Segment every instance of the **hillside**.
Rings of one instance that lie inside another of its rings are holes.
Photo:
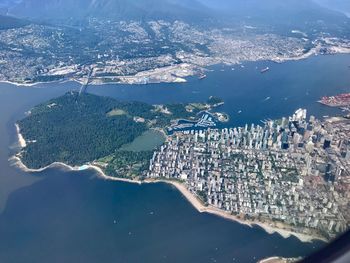
[[[117,20],[142,19],[189,19],[205,19],[208,14],[206,8],[201,4],[195,0],[108,0],[78,0],[74,1],[68,0],[23,0],[22,2],[10,10],[10,13],[16,16],[43,20],[48,19],[70,19],[77,20],[92,17],[113,19]]]
[[[342,35],[349,34],[350,21],[347,17],[340,13],[321,6],[313,0],[266,0],[262,1],[258,0],[199,0],[204,4],[222,14],[222,18],[230,22],[243,23],[249,24],[253,26],[258,26],[273,27],[280,31],[290,30],[295,28],[310,33],[313,31],[334,33]],[[326,0],[315,0],[325,2]],[[348,25],[343,27],[341,25]]]
[[[348,0],[313,0],[323,6],[333,10],[335,10],[345,14],[350,17],[350,1]]]
[[[24,18],[53,22],[58,20],[65,23],[85,20],[92,17],[96,18],[114,20],[156,20],[160,19],[168,21],[181,20],[195,24],[211,22],[211,25],[216,26],[227,24],[224,26],[239,26],[243,24],[284,33],[296,29],[310,33],[317,32],[325,32],[343,36],[349,34],[350,22],[349,18],[342,14],[319,5],[315,1],[326,3],[328,0],[266,0],[262,1],[258,0],[78,0],[74,1],[66,0],[24,0],[8,11],[13,15]],[[338,6],[343,7],[346,3]],[[341,0],[337,0],[340,4]]]
[[[21,27],[27,24],[27,22],[23,20],[8,16],[0,15],[0,30],[7,29],[16,28]]]

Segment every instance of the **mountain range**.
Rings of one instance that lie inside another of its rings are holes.
[[[338,11],[344,13],[348,16],[350,17],[350,1],[348,0],[313,0],[317,3],[330,9]]]
[[[82,19],[92,17],[121,20],[124,19],[184,19],[189,16],[193,19],[205,19],[209,14],[209,9],[205,6],[196,0],[74,0],[23,0],[21,3],[10,9],[9,13],[16,16],[35,19]]]
[[[323,2],[327,2],[328,0],[227,0],[74,0],[6,0],[8,3],[13,2],[9,6],[8,13],[16,17],[39,21],[51,22],[59,20],[60,22],[75,21],[82,21],[91,17],[112,20],[155,20],[159,19],[168,20],[183,20],[187,22],[195,23],[202,22],[227,23],[228,25],[239,24],[256,26],[266,28],[272,28],[276,29],[280,32],[290,32],[291,29],[296,29],[311,33],[314,31],[321,32],[332,32],[343,36],[349,33],[350,23],[350,19],[343,14],[320,5],[314,1]],[[345,0],[334,0],[340,2]]]
[[[12,17],[1,15],[0,16],[0,30],[13,28],[20,27],[24,26],[25,25],[29,23],[25,20]]]

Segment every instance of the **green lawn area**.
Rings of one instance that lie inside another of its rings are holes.
[[[119,109],[114,109],[107,113],[107,116],[110,117],[117,116],[128,115],[127,112],[123,111],[125,110]]]

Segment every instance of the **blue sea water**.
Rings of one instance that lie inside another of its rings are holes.
[[[40,85],[35,88],[20,88],[0,82],[0,262],[183,262],[253,262],[269,256],[304,256],[323,246],[322,242],[303,243],[293,237],[285,239],[277,234],[269,234],[257,227],[252,228],[212,215],[198,213],[175,188],[165,184],[138,185],[101,180],[91,169],[73,172],[58,168],[49,169],[41,173],[29,174],[10,166],[8,158],[14,151],[11,146],[15,139],[14,121],[23,117],[25,112],[36,104],[79,87],[77,83],[52,84]],[[165,84],[141,86],[113,85],[89,87],[88,92],[109,96],[124,100],[139,100],[151,103],[162,103],[203,101],[213,94],[226,100],[222,110],[232,115],[229,125],[242,125],[268,118],[278,118],[291,114],[298,108],[303,107],[316,116],[330,115],[340,111],[322,106],[316,102],[319,97],[344,92],[350,92],[350,55],[345,55],[314,57],[307,60],[277,64],[269,62],[245,63],[244,68],[238,67],[215,66],[204,81],[192,78],[186,84]],[[261,75],[260,68],[271,67],[269,72]]]
[[[325,115],[339,113],[338,109],[331,109],[316,102],[323,96],[346,92],[350,92],[350,55],[337,55],[335,56],[317,56],[301,61],[291,61],[280,64],[272,62],[251,62],[245,63],[241,66],[215,66],[211,68],[215,71],[207,73],[208,78],[201,80],[192,77],[187,83],[175,84],[153,84],[145,86],[109,85],[93,87],[89,87],[88,91],[96,94],[110,96],[121,99],[132,100],[140,100],[151,103],[201,102],[206,101],[211,95],[224,99],[225,104],[220,110],[230,114],[229,126],[242,125],[249,123],[258,123],[262,120],[268,118],[273,119],[291,115],[300,107],[307,108],[309,113],[321,118]],[[271,69],[267,72],[261,75],[260,70],[267,67]]]
[[[304,244],[294,238],[285,239],[276,234],[271,235],[259,228],[251,228],[211,215],[198,213],[176,189],[164,184],[142,185],[105,181],[92,176],[93,172],[84,172],[74,173],[51,169],[42,174],[45,179],[11,195],[6,209],[0,217],[0,262],[7,262],[255,262],[259,259],[273,255],[294,256],[305,255],[321,245],[319,242]]]

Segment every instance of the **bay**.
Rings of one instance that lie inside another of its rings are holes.
[[[323,242],[303,243],[293,237],[285,239],[277,234],[268,234],[260,228],[251,228],[212,215],[199,213],[185,200],[177,190],[167,184],[140,185],[106,181],[97,177],[94,171],[71,172],[60,168],[52,168],[40,173],[24,173],[11,166],[8,159],[15,151],[16,137],[14,123],[36,104],[61,95],[70,90],[80,89],[78,83],[61,83],[41,84],[34,87],[18,87],[0,82],[0,262],[101,262],[105,261],[120,262],[255,262],[259,259],[275,255],[289,257],[306,255],[322,246]],[[88,91],[95,94],[109,96],[123,100],[137,100],[153,103],[200,102],[211,96],[223,97],[225,105],[220,109],[232,115],[228,126],[256,123],[268,118],[272,119],[290,115],[298,108],[303,107],[318,117],[335,114],[338,110],[325,107],[315,102],[322,96],[350,91],[350,55],[345,55],[313,57],[302,61],[293,61],[280,64],[269,62],[245,63],[241,66],[230,67],[221,65],[212,67],[206,79],[191,78],[185,84],[155,84],[142,86],[114,85],[89,86]],[[260,69],[270,66],[270,72],[261,75]]]

